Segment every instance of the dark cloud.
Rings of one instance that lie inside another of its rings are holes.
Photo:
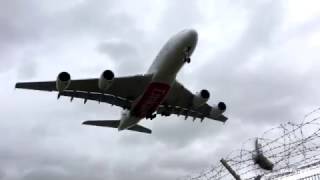
[[[0,42],[2,46],[15,44],[19,43],[25,43],[31,40],[41,37],[41,33],[43,30],[43,25],[45,22],[45,17],[42,17],[46,14],[41,13],[39,5],[34,1],[25,2],[21,1],[17,1],[13,0],[14,1],[10,1],[2,2],[0,8],[1,25]]]
[[[170,33],[175,33],[181,30],[182,29],[189,28],[193,28],[198,24],[196,23],[201,23],[202,19],[201,12],[199,8],[199,4],[195,1],[188,0],[183,3],[182,3],[178,1],[168,1],[164,12],[162,18],[160,22],[160,26],[164,26],[161,28],[161,32],[166,34],[166,36]]]
[[[25,61],[21,63],[20,69],[19,72],[18,70],[19,74],[18,76],[22,79],[30,79],[36,75],[36,69],[37,63],[35,61],[26,59]]]
[[[117,62],[117,67],[115,68],[119,69],[119,74],[128,74],[130,75],[135,74],[139,72],[144,72],[145,70],[144,66],[145,64],[140,55],[138,51],[134,46],[136,44],[131,44],[127,42],[123,42],[116,41],[112,42],[107,42],[101,43],[98,47],[98,51],[105,54],[110,57],[113,61]],[[130,66],[127,65],[130,64]]]
[[[94,0],[96,1],[82,1],[76,2],[71,6],[64,7],[54,3],[49,3],[52,9],[58,9],[52,12],[47,11],[45,3],[41,3],[36,1],[23,2],[19,1],[2,2],[0,9],[1,24],[0,37],[0,53],[3,57],[0,62],[1,66],[0,70],[4,71],[10,69],[15,62],[23,62],[29,54],[30,47],[41,46],[49,42],[54,42],[57,47],[64,45],[70,41],[74,41],[74,39],[80,39],[86,37],[97,38],[101,39],[118,37],[130,39],[132,33],[139,34],[139,30],[136,30],[134,20],[125,14],[114,13],[113,9],[116,9],[114,3],[109,1]],[[38,50],[32,50],[35,55],[42,53],[38,47]],[[18,51],[21,56],[15,57]]]
[[[179,118],[175,117],[171,119],[160,118],[156,120],[160,121],[162,122],[154,122],[154,136],[160,141],[176,148],[183,148],[191,143],[200,137],[213,136],[217,134],[221,131],[223,127],[223,123],[207,121],[200,123],[200,121],[198,118],[195,122],[190,118],[185,121],[184,118]]]
[[[274,51],[269,48],[277,35],[279,27],[281,27],[282,17],[282,7],[281,3],[273,1],[268,1],[247,9],[249,19],[246,27],[241,36],[231,47],[219,52],[212,57],[213,61],[206,65],[206,67],[201,67],[201,71],[210,71],[212,67],[214,70],[210,75],[206,74],[201,78],[206,82],[212,82],[212,88],[222,100],[226,97],[225,100],[231,109],[238,108],[231,112],[236,113],[236,117],[243,117],[246,121],[250,120],[255,121],[259,120],[262,122],[279,121],[279,113],[272,113],[275,109],[280,111],[287,112],[283,109],[290,109],[280,104],[276,105],[280,97],[283,98],[291,98],[284,94],[283,90],[295,85],[285,79],[290,78],[290,74],[284,74],[280,69],[276,70],[273,65],[277,64],[273,59],[269,59],[268,54]],[[254,66],[255,70],[250,72],[250,65]],[[273,61],[266,66],[263,62]],[[249,112],[252,116],[247,116]],[[261,57],[261,60],[257,59]],[[270,15],[265,15],[270,13]],[[278,106],[278,108],[273,107]]]

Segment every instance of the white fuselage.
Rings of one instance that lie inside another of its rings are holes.
[[[130,111],[123,111],[121,120],[118,129],[121,130],[129,128],[133,126],[148,115],[156,111],[159,106],[166,98],[170,89],[175,81],[177,74],[182,67],[186,63],[185,58],[190,57],[194,50],[196,46],[197,42],[197,32],[194,30],[184,30],[175,35],[165,44],[156,57],[154,61],[151,66],[147,72],[147,74],[151,74],[153,75],[152,79],[145,89],[143,94],[137,98],[134,102]]]

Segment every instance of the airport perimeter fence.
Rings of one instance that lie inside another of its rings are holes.
[[[241,179],[282,179],[280,178],[294,173],[320,165],[320,107],[305,116],[302,121],[297,123],[289,121],[267,131],[260,137],[247,140],[242,146],[240,150],[235,151],[226,157],[222,157]],[[190,175],[177,179],[196,180],[229,180],[234,178],[226,168],[219,161],[217,164],[210,167],[197,174]],[[260,147],[265,157],[273,163],[273,170],[271,171],[264,170],[254,162],[254,154],[257,152],[253,145],[257,139],[261,145]],[[310,178],[319,178],[319,175],[315,175]]]

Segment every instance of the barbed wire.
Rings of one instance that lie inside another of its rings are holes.
[[[317,108],[304,116],[301,122],[297,123],[289,121],[289,122],[281,124],[277,127],[271,129],[264,132],[261,137],[257,138],[251,138],[244,142],[241,149],[232,152],[224,158],[226,161],[238,175],[240,175],[241,179],[254,179],[256,176],[261,175],[268,179],[272,179],[281,177],[281,175],[291,174],[300,170],[314,166],[320,166],[320,108]],[[227,170],[222,164],[219,163],[207,169],[196,175],[190,175],[182,178],[184,179],[193,180],[214,180],[233,179],[232,175]],[[256,151],[253,145],[256,139],[260,142],[263,155],[269,159],[274,165],[274,167],[272,171],[263,170],[257,165],[254,162],[253,156]]]

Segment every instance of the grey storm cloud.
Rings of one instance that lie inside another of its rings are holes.
[[[319,100],[317,82],[319,64],[315,63],[305,71],[299,72],[299,58],[315,59],[318,49],[302,47],[305,39],[317,31],[316,19],[309,21],[295,29],[284,33],[281,28],[286,22],[286,4],[279,1],[243,2],[232,1],[209,4],[193,1],[165,1],[160,3],[158,12],[145,12],[141,14],[139,7],[149,2],[137,2],[137,8],[128,2],[122,4],[111,1],[96,0],[90,1],[73,1],[62,3],[54,1],[13,1],[0,1],[0,79],[3,83],[0,89],[1,104],[0,113],[0,179],[17,180],[42,179],[173,179],[206,168],[231,151],[240,147],[242,141],[249,137],[258,136],[263,129],[287,120],[297,119],[318,104]],[[13,90],[16,81],[31,81],[54,80],[59,70],[69,70],[74,72],[73,78],[98,77],[102,71],[113,64],[114,70],[118,76],[145,72],[167,38],[185,28],[196,28],[199,33],[199,46],[196,50],[191,63],[183,68],[179,80],[192,90],[205,88],[211,91],[212,97],[208,103],[213,104],[219,101],[225,101],[228,106],[226,115],[230,118],[226,124],[208,120],[202,123],[181,117],[157,118],[152,121],[143,121],[142,124],[153,129],[153,134],[149,136],[128,131],[120,132],[114,129],[82,126],[81,122],[87,120],[119,119],[120,108],[89,101],[86,105],[82,100],[75,99],[71,104],[69,98],[62,97],[57,102],[55,93]],[[234,41],[227,44],[223,41],[210,43],[201,35],[208,34],[213,38],[216,33],[205,30],[213,25],[227,39],[238,33]],[[156,30],[148,30],[148,27],[139,26],[140,21],[154,13]],[[243,28],[225,31],[241,20]],[[204,7],[213,7],[207,13]],[[233,15],[244,15],[242,19]]]
[[[249,23],[247,30],[234,46],[214,57],[216,61],[212,64],[221,66],[212,80],[219,84],[223,82],[233,82],[231,83],[225,83],[224,95],[231,94],[235,95],[232,98],[230,103],[238,107],[234,112],[244,117],[243,121],[258,121],[261,123],[273,123],[290,119],[294,119],[300,108],[307,104],[312,103],[313,96],[300,93],[306,90],[312,91],[312,87],[315,81],[314,73],[301,74],[297,74],[290,67],[290,63],[281,62],[282,55],[277,53],[274,46],[281,47],[281,44],[276,44],[279,31],[277,31],[281,25],[282,13],[282,8],[278,3],[270,2],[258,8],[253,12],[252,19]],[[249,70],[242,64],[251,63],[252,59],[255,59],[257,54],[262,56],[262,60],[253,72]],[[224,69],[228,69],[229,76],[220,76],[225,73],[220,71]],[[264,16],[267,12],[271,14],[270,16]],[[222,88],[223,86],[217,85],[217,88]],[[238,101],[245,98],[245,102]],[[242,103],[247,105],[241,106]],[[316,94],[315,92],[310,94]]]
[[[26,2],[12,0],[14,1],[10,1],[2,2],[0,9],[1,30],[0,31],[0,52],[2,56],[0,72],[7,70],[13,66],[17,62],[22,62],[27,65],[29,64],[22,61],[30,61],[24,57],[29,56],[30,52],[36,55],[35,50],[31,48],[36,45],[40,46],[46,42],[55,41],[62,42],[66,39],[71,38],[79,38],[89,36],[99,38],[109,38],[119,36],[125,38],[132,33],[139,34],[139,32],[134,26],[134,20],[124,14],[116,14],[112,12],[115,4],[110,1],[103,1],[99,0],[91,1],[84,1],[76,3],[72,6],[66,9],[60,8],[58,4],[54,3],[49,3],[49,5],[35,0]],[[50,13],[46,11],[46,8],[59,9]],[[19,52],[19,56],[15,55]]]
[[[239,39],[229,48],[217,53],[211,58],[215,61],[212,61],[204,67],[201,67],[201,71],[209,71],[209,68],[219,67],[220,68],[215,68],[211,76],[205,75],[202,79],[207,82],[212,82],[217,93],[222,94],[218,97],[230,96],[229,104],[235,105],[239,109],[232,111],[244,115],[255,112],[257,113],[268,112],[269,114],[260,114],[260,116],[265,118],[258,118],[259,114],[254,115],[254,121],[270,119],[267,122],[274,120],[273,114],[268,111],[269,106],[274,111],[274,104],[271,104],[279,97],[269,98],[273,96],[272,92],[278,92],[282,90],[276,87],[282,85],[280,86],[291,85],[285,79],[287,75],[280,72],[274,72],[274,70],[271,63],[269,66],[263,67],[263,65],[259,66],[260,70],[252,72],[247,69],[244,65],[250,63],[257,54],[262,54],[265,61],[270,61],[274,62],[274,60],[270,59],[265,55],[271,52],[269,48],[274,40],[278,32],[277,29],[281,26],[282,16],[282,6],[280,2],[270,1],[256,5],[254,8],[248,8],[249,19],[246,27]],[[246,121],[253,119],[247,116],[247,117]],[[275,96],[280,95],[283,97],[283,94],[274,94]],[[246,102],[239,100],[244,98]],[[247,106],[240,106],[244,103]],[[283,107],[279,107],[279,110],[283,109]],[[279,117],[279,113],[274,114]],[[255,104],[260,101],[262,103]]]
[[[112,60],[117,62],[117,67],[120,71],[116,73],[123,74],[132,74],[138,72],[143,72],[147,70],[144,69],[144,62],[138,51],[134,46],[136,44],[132,43],[115,41],[111,42],[105,42],[101,43],[98,47],[98,51],[110,57]],[[125,65],[129,63],[132,63],[132,65],[128,66]]]

